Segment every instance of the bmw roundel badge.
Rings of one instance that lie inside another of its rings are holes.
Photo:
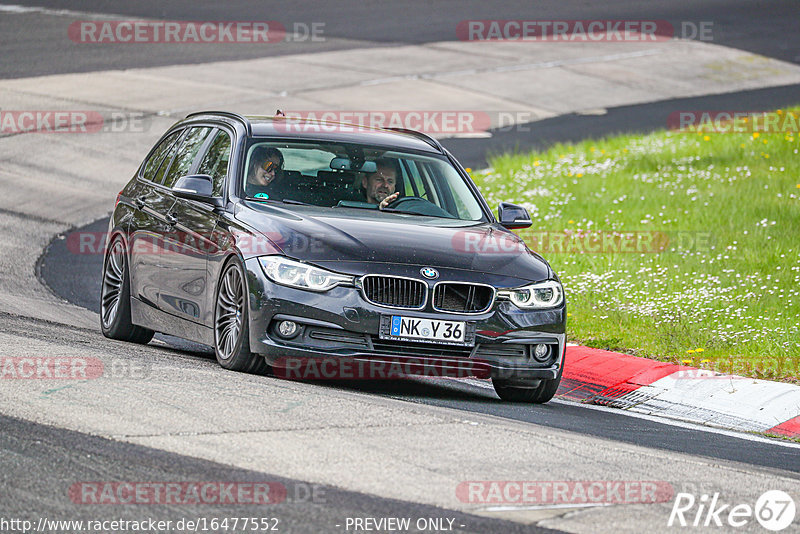
[[[420,268],[420,272],[425,278],[430,279],[435,279],[439,277],[439,274],[437,270],[433,268],[429,267],[425,267],[421,269]]]

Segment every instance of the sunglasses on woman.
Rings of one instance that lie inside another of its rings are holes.
[[[262,169],[267,172],[271,172],[276,171],[280,169],[281,165],[270,160],[268,160],[262,165]]]

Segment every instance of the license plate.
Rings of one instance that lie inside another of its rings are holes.
[[[397,339],[405,339],[422,340],[440,343],[467,344],[467,324],[462,321],[451,321],[399,316],[391,316],[388,331],[388,336],[380,336]]]

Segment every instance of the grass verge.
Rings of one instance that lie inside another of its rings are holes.
[[[798,382],[800,373],[800,136],[797,131],[716,133],[702,127],[696,132],[663,131],[644,136],[620,136],[553,147],[543,152],[501,155],[490,160],[490,167],[472,175],[492,206],[501,201],[517,202],[529,209],[534,222],[532,229],[517,231],[531,249],[541,252],[564,282],[569,307],[568,330],[571,339],[590,346],[747,376]],[[800,107],[775,112],[796,120],[800,117]]]

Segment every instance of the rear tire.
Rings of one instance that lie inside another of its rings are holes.
[[[538,387],[532,388],[527,388],[516,386],[508,386],[505,381],[492,378],[492,384],[497,394],[502,400],[510,402],[521,402],[541,404],[548,402],[554,397],[558,389],[561,379],[563,371],[563,361],[556,379],[542,380]]]
[[[248,290],[243,268],[238,258],[232,258],[225,266],[222,271],[217,290],[214,309],[214,347],[217,360],[222,367],[231,370],[257,374],[265,374],[270,370],[263,356],[251,353],[249,339],[249,318],[247,300]]]
[[[154,335],[154,331],[131,323],[131,315],[130,282],[126,248],[122,237],[116,237],[112,242],[105,256],[102,282],[101,287],[101,310],[100,315],[101,329],[104,336],[113,339],[142,344],[148,343]]]

